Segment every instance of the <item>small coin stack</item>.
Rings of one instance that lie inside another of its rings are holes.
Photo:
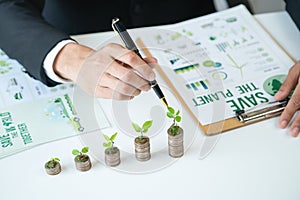
[[[90,158],[86,155],[83,156],[87,156],[84,161],[81,161],[76,158],[78,157],[75,157],[74,162],[75,160],[75,165],[77,170],[82,171],[88,171],[90,169],[92,165],[91,164]]]
[[[151,158],[150,149],[150,145],[149,138],[144,136],[143,135],[143,139],[141,141],[139,138],[135,138],[135,155],[137,160],[140,161],[146,161],[150,159]]]
[[[183,137],[183,131],[180,127],[180,134],[173,136],[169,134],[168,135],[168,139],[169,155],[172,157],[177,158],[183,156],[184,152]]]
[[[116,147],[111,148],[113,149],[106,149],[105,152],[105,159],[106,165],[113,167],[114,167],[119,165],[121,161],[120,160],[120,152],[118,148]]]
[[[56,162],[55,166],[56,167],[52,168],[45,167],[46,171],[47,174],[52,175],[56,175],[60,173],[61,171],[61,166],[59,162]]]

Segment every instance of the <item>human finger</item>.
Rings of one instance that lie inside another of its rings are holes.
[[[101,81],[99,82],[99,86],[106,87],[107,87],[120,93],[129,96],[136,96],[140,94],[141,92],[142,91],[120,80],[109,74],[105,73],[101,78]]]
[[[281,128],[285,128],[289,123],[295,113],[300,107],[300,86],[298,85],[295,89],[295,91],[281,115],[279,119],[279,125]]]
[[[285,80],[279,90],[274,96],[275,100],[281,100],[287,97],[295,87],[297,84],[299,80],[300,70],[300,62],[297,62],[289,71],[287,76]]]
[[[110,52],[110,54],[113,58],[126,64],[138,72],[143,78],[148,80],[149,81],[153,81],[155,78],[155,74],[150,66],[141,58],[134,52],[125,48],[120,45],[116,44],[110,44],[106,46],[105,50]]]
[[[148,57],[150,58],[144,58],[144,61],[153,69],[155,69],[158,64],[157,59],[153,57]]]
[[[129,84],[134,87],[141,90],[146,91],[150,90],[150,87],[147,81],[145,80],[140,76],[131,69],[133,68],[130,68],[126,67],[115,61],[113,61],[110,65],[106,72],[118,79],[121,80],[126,83]]]
[[[289,131],[290,135],[294,137],[297,137],[299,135],[300,129],[300,114],[297,114],[297,115],[292,123],[290,128]]]

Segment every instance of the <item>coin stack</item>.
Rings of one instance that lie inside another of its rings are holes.
[[[183,137],[183,129],[179,127],[180,133],[174,136],[169,134],[168,133],[168,137],[169,155],[172,157],[177,158],[183,156],[184,152]]]
[[[56,162],[55,163],[53,168],[47,168],[49,167],[45,166],[46,173],[50,175],[56,175],[60,173],[61,171],[61,166],[59,162],[55,161],[52,162]]]
[[[77,156],[74,158],[76,169],[80,171],[88,171],[91,167],[92,166],[91,163],[89,156],[85,155],[80,155],[78,156]]]
[[[137,160],[140,161],[146,161],[150,159],[151,158],[150,149],[150,141],[148,137],[143,136],[143,139],[138,138],[140,137],[135,138],[135,155]]]
[[[120,163],[120,152],[118,148],[116,147],[111,148],[113,149],[107,148],[105,151],[105,159],[106,165],[113,167],[118,166]]]

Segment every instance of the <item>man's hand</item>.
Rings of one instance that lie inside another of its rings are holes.
[[[294,92],[286,107],[280,117],[279,122],[279,126],[282,128],[286,128],[298,109],[300,108],[300,84],[299,80],[300,72],[300,61],[298,61],[289,71],[288,75],[282,86],[274,97],[277,100],[282,100],[286,98],[291,92],[294,88]],[[291,124],[290,129],[289,131],[291,136],[296,137],[299,135],[300,129],[300,114],[296,114],[294,121]]]
[[[73,43],[69,43],[59,53],[54,62],[54,71],[60,76],[65,79],[71,80],[79,85],[83,90],[89,94],[99,98],[108,98],[120,100],[129,100],[140,94],[141,91],[147,91],[151,88],[147,82],[155,79],[155,75],[152,69],[151,65],[154,65],[158,62],[153,58],[142,59],[132,51],[126,49],[120,45],[116,44],[109,44],[97,51],[81,45]]]

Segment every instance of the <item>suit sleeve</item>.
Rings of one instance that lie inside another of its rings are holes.
[[[44,5],[44,1],[40,0],[0,0],[0,48],[4,50],[10,57],[18,60],[26,69],[31,76],[41,81],[48,86],[53,86],[58,84],[47,77],[47,76],[42,65],[44,59],[50,50],[59,42],[66,39],[71,39],[68,35],[56,29],[47,23],[43,18],[41,14]]]

